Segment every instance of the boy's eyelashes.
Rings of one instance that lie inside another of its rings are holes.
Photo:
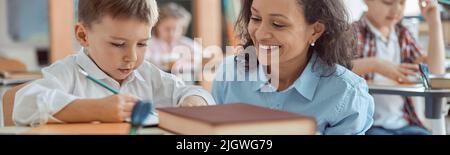
[[[115,47],[121,48],[125,46],[125,43],[115,43],[111,42],[110,44]]]
[[[147,43],[138,43],[138,47],[147,47]]]
[[[382,0],[382,3],[386,5],[393,5],[394,3],[394,1],[390,0]]]
[[[393,5],[397,2],[398,2],[402,5],[403,5],[407,2],[404,0],[382,0],[382,3],[386,5]]]
[[[118,48],[122,48],[126,46],[126,43],[118,43],[110,42],[111,45]],[[147,47],[147,43],[138,43],[137,46],[140,47]]]

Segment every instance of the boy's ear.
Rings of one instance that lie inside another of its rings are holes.
[[[314,23],[312,26],[313,33],[311,37],[310,43],[315,43],[321,36],[324,32],[325,32],[326,28],[324,24],[318,21],[319,22]]]
[[[77,23],[75,27],[75,36],[78,41],[79,42],[81,46],[86,47],[90,46],[89,45],[87,39],[87,31],[86,27],[82,24],[81,23]]]

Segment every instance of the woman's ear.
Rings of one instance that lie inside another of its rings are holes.
[[[326,29],[325,25],[320,22],[317,22],[312,25],[312,27],[313,33],[311,37],[310,44],[315,43],[321,36],[325,31]]]
[[[81,23],[77,23],[75,27],[75,36],[78,41],[79,42],[81,46],[86,47],[90,46],[89,45],[87,39],[87,31],[86,27],[82,24]]]

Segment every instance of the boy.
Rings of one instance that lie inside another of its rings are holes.
[[[27,85],[16,93],[15,104],[13,115],[13,119],[17,125],[26,125],[35,126],[50,123],[78,123],[98,121],[103,122],[123,122],[130,118],[132,108],[137,100],[149,100],[158,107],[165,106],[199,106],[215,104],[210,94],[201,88],[188,86],[172,75],[164,73],[154,66],[143,60],[146,49],[147,43],[151,35],[151,30],[158,18],[158,10],[155,0],[79,0],[79,22],[75,28],[75,36],[84,49],[77,54],[70,56],[42,70],[44,78]],[[120,91],[120,95],[115,95],[106,89],[89,80],[79,72],[80,68],[84,70],[90,75],[99,80]]]
[[[418,74],[418,67],[417,63],[428,63],[431,73],[437,74],[441,74],[445,72],[444,63],[445,59],[442,24],[436,1],[432,0],[420,0],[420,6],[424,17],[429,27],[429,44],[428,55],[424,56],[421,51],[420,46],[407,29],[401,23],[405,6],[405,0],[364,0],[368,7],[368,11],[364,14],[360,21],[354,23],[358,41],[357,48],[357,59],[353,61],[354,65],[353,71],[369,80],[382,81],[388,79],[399,82],[409,82],[408,75],[413,75]],[[415,114],[411,99],[393,95],[374,95],[375,105],[374,125],[366,134],[398,135],[429,134]]]

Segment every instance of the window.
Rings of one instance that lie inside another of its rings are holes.
[[[37,47],[47,47],[49,44],[49,29],[48,20],[49,22],[48,13],[48,0],[6,0],[7,10],[7,20],[8,34],[10,39],[15,43],[31,45]]]

